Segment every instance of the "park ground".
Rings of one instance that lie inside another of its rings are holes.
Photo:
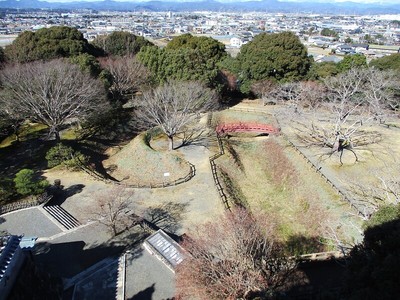
[[[30,208],[2,215],[0,230],[5,230],[12,234],[21,234],[38,237],[34,259],[54,276],[61,277],[67,282],[79,273],[101,261],[106,260],[91,277],[84,273],[78,281],[76,292],[91,293],[94,287],[104,286],[105,290],[116,287],[118,259],[121,253],[126,252],[126,299],[139,299],[145,295],[152,295],[153,299],[163,299],[174,296],[174,276],[170,270],[140,247],[141,242],[147,234],[138,226],[133,226],[118,236],[112,238],[107,227],[97,221],[93,213],[98,204],[96,195],[112,191],[113,186],[102,181],[97,180],[85,173],[56,169],[43,171],[43,176],[51,182],[59,178],[67,194],[54,200],[83,224],[71,230],[66,230],[46,213],[41,207]],[[219,151],[215,138],[211,136],[174,151],[179,158],[194,165],[196,169],[196,175],[188,182],[164,188],[128,188],[133,192],[130,198],[130,211],[177,235],[190,232],[190,230],[203,223],[215,220],[226,210],[215,188],[208,158]],[[266,204],[265,199],[272,195],[261,169],[260,159],[267,159],[260,150],[269,137],[242,136],[231,139],[242,160],[246,174],[238,173],[228,154],[218,159],[217,163],[224,167],[238,183],[251,208],[256,209],[277,209],[283,214],[300,213],[293,208],[297,202],[281,201],[279,205],[272,203]],[[358,229],[361,221],[356,212],[328,186],[319,173],[312,169],[300,154],[292,149],[283,138],[277,142],[282,144],[286,156],[295,169],[301,176],[306,192],[320,201],[321,215],[316,217],[324,218],[328,213],[333,227],[346,227],[347,239],[357,242],[362,238]],[[397,156],[399,148],[400,134],[398,129],[391,129],[390,134],[383,129],[379,129],[388,137],[378,146],[381,154],[379,159],[371,159],[371,152],[365,151],[360,155],[362,163],[356,164],[350,160],[342,167],[338,166],[337,155],[323,161],[317,159],[317,153],[312,149],[304,149],[304,154],[319,167],[320,171],[340,188],[350,192],[346,178],[360,174],[359,181],[367,183],[372,180],[370,170],[387,156],[385,143],[393,143],[392,150]],[[289,124],[279,120],[279,107],[262,105],[256,101],[249,101],[240,104],[233,109],[223,113],[223,120],[234,122],[261,122],[265,123],[278,122],[284,135],[296,143],[295,136]],[[150,145],[154,151],[163,152],[167,147],[167,139],[158,138]],[[173,170],[166,170],[164,166],[154,166],[149,162],[157,177]],[[292,226],[289,232],[294,232],[294,228],[305,225],[291,222],[286,228]],[[110,274],[104,278],[99,275]],[[307,233],[300,229],[298,233]],[[158,215],[152,212],[163,212]],[[107,151],[115,155],[115,151]]]

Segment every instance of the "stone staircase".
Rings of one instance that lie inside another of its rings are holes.
[[[43,206],[44,210],[48,213],[57,221],[64,227],[68,230],[72,229],[81,225],[81,223],[64,209],[61,206],[57,205],[51,205],[49,206]]]

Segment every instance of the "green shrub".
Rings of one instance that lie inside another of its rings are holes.
[[[13,180],[10,178],[0,178],[0,203],[6,204],[5,203],[7,202],[16,194]]]
[[[78,151],[76,151],[72,148],[60,143],[55,146],[49,149],[46,155],[46,159],[48,163],[48,167],[51,168],[60,165],[70,170],[77,170],[82,163],[87,163],[87,157]]]
[[[0,186],[0,203],[5,202],[9,199],[8,198],[12,196],[12,192],[6,187],[2,186]]]
[[[35,175],[33,170],[29,169],[21,169],[16,175],[14,179],[15,186],[18,193],[24,196],[31,195],[37,195],[43,193],[49,184],[47,180],[39,180],[35,178]]]
[[[400,204],[394,205],[395,204],[391,204],[384,206],[380,207],[378,211],[374,213],[370,219],[363,224],[363,227],[366,231],[366,229],[375,227],[392,221],[399,220],[400,218]]]

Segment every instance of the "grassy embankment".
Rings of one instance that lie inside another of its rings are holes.
[[[154,149],[151,144],[164,143],[167,145],[165,136],[155,129],[139,135],[119,151],[111,156],[108,160],[104,161],[104,165],[109,169],[112,170],[111,175],[115,178],[127,184],[152,184],[173,181],[186,176],[189,172],[190,168],[186,161],[179,156],[177,152],[173,151]],[[169,173],[169,176],[165,176],[165,173]]]
[[[351,241],[358,234],[348,229],[351,224],[347,221],[359,222],[350,216],[351,212],[349,206],[343,202],[331,187],[314,171],[310,167],[299,154],[292,149],[282,137],[257,137],[253,134],[241,134],[232,136],[224,141],[226,155],[219,158],[217,164],[227,192],[233,202],[240,203],[254,212],[263,211],[271,220],[277,224],[279,236],[290,245],[290,251],[295,254],[330,250],[329,243],[329,232],[331,228],[335,229],[341,238]],[[252,114],[230,111],[225,111],[216,116],[217,122],[262,122],[268,124],[273,123],[273,119],[268,118],[264,115]]]

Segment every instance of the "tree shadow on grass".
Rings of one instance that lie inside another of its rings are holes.
[[[116,179],[109,175],[107,171],[103,165],[103,161],[110,157],[104,153],[108,147],[107,145],[91,141],[70,141],[66,144],[77,150],[90,159],[87,163],[87,166],[103,176],[104,178],[112,180],[117,181]]]
[[[286,243],[286,248],[289,256],[294,256],[306,254],[315,253],[326,251],[325,246],[321,242],[321,238],[318,236],[306,236],[298,234],[297,235],[293,235],[289,237]]]
[[[189,145],[202,146],[207,147],[209,143],[209,137],[215,134],[212,132],[208,132],[206,131],[206,127],[196,127],[194,128],[188,129],[179,134],[178,136],[181,140],[181,144],[173,148],[176,150]]]
[[[0,148],[0,174],[9,178],[13,178],[18,171],[25,168],[32,169],[36,171],[41,170],[47,169],[47,162],[45,158],[46,153],[51,147],[55,145],[55,141],[48,141],[40,139],[36,139],[34,140],[29,140],[17,143],[10,146],[4,148]]]
[[[189,202],[183,203],[177,203],[170,201],[154,206],[152,206],[145,210],[144,214],[144,218],[158,227],[170,233],[176,233],[181,227],[181,222],[188,208]]]

